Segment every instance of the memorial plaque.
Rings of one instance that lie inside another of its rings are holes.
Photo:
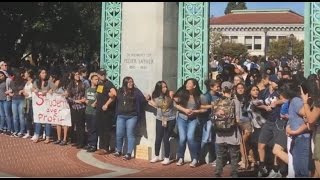
[[[151,147],[150,147],[146,145],[137,145],[136,148],[136,157],[134,158],[138,159],[149,160],[151,159],[152,150]]]

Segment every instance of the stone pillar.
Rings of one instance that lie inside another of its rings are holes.
[[[320,22],[319,18],[320,12],[320,3],[318,2],[306,2],[305,5],[304,17],[305,35],[304,40],[305,44],[304,49],[304,74],[306,78],[310,73],[317,73],[318,70],[320,70],[320,55],[319,57],[320,49],[320,28],[319,24]]]
[[[178,29],[178,4],[174,2],[122,2],[122,22],[121,55],[121,69],[120,74],[121,78],[120,87],[122,86],[122,79],[126,76],[131,76],[134,80],[136,87],[140,89],[144,94],[151,94],[157,81],[162,80],[167,81],[169,89],[176,90],[177,86],[177,65],[178,61],[177,57]],[[148,155],[147,159],[151,159],[150,155],[154,156],[155,128],[156,120],[153,113],[147,112],[146,115],[146,120],[142,121],[140,132],[141,139],[139,137],[137,143],[147,148],[148,147],[152,149],[152,153]]]

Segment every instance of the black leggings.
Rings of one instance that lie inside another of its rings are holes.
[[[71,112],[72,128],[73,137],[75,138],[76,144],[80,146],[84,146],[85,144],[85,109],[76,110],[71,108]],[[74,127],[76,127],[76,129],[74,132]]]
[[[162,121],[161,121],[157,119],[156,122],[156,133],[155,150],[155,155],[158,156],[159,156],[160,149],[162,140],[163,140],[165,152],[165,158],[169,158],[170,152],[170,145],[169,138],[173,135],[172,133],[175,126],[176,121],[174,120],[167,121],[167,127],[163,127],[162,125]]]

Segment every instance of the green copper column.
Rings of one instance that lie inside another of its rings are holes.
[[[121,48],[121,41],[122,19],[122,6],[121,2],[102,2],[102,8],[101,31],[101,40],[100,63],[100,68],[106,69],[108,77],[114,84],[118,89],[120,82]]]
[[[178,86],[180,87],[186,79],[190,78],[194,78],[198,80],[202,90],[205,90],[204,82],[208,77],[208,44],[209,22],[209,2],[179,2],[179,11],[178,44]]]
[[[305,35],[304,42],[305,40],[304,57],[304,75],[307,76],[311,73],[316,73],[320,68],[320,3],[318,2],[306,2],[305,5],[305,14],[304,18],[305,24]]]

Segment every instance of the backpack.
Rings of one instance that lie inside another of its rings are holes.
[[[230,132],[234,131],[236,127],[235,112],[235,104],[233,99],[232,98],[224,97],[215,102],[213,106],[213,116],[212,121],[214,125],[214,128],[216,132]],[[223,111],[222,116],[218,116],[216,112]]]

